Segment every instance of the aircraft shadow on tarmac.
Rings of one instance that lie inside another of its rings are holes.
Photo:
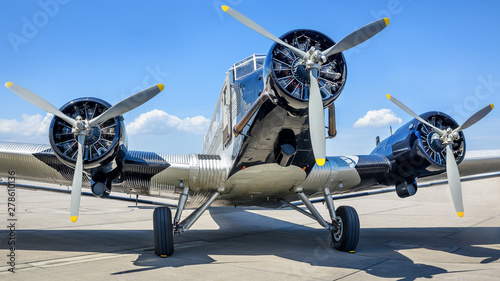
[[[214,220],[219,226],[220,230],[190,230],[182,235],[176,236],[176,251],[173,256],[166,258],[158,258],[152,251],[152,230],[18,230],[18,250],[73,251],[83,250],[87,252],[112,253],[125,249],[146,248],[134,262],[137,269],[112,273],[119,275],[161,268],[191,266],[214,263],[232,263],[231,259],[216,260],[211,257],[238,255],[238,263],[244,262],[245,257],[264,256],[274,256],[298,262],[304,266],[293,263],[287,267],[273,269],[282,270],[284,275],[297,276],[307,276],[315,271],[316,267],[335,267],[356,269],[378,277],[389,278],[402,278],[399,280],[414,280],[418,278],[430,278],[438,274],[449,273],[445,269],[423,263],[420,259],[417,263],[403,254],[404,250],[425,249],[451,255],[474,258],[481,263],[490,263],[500,259],[500,250],[477,246],[482,245],[500,244],[500,227],[448,228],[376,228],[362,229],[357,252],[352,254],[337,251],[330,247],[331,239],[325,230],[292,223],[254,213],[251,208],[214,208],[209,210]],[[1,243],[0,249],[7,249],[7,243]],[[129,241],[137,241],[136,245],[131,245]],[[248,258],[250,263],[256,258]]]

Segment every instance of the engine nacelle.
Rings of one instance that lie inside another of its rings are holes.
[[[89,172],[93,180],[100,182],[104,182],[117,178],[122,170],[123,164],[123,160],[127,151],[125,136],[125,129],[122,116],[119,116],[100,123],[90,129],[89,135],[85,137],[84,146],[83,167],[85,171]],[[73,133],[70,125],[55,115],[49,127],[49,137],[50,145],[55,154],[61,162],[70,167],[74,168],[76,164],[76,158],[78,146],[76,137]],[[97,98],[80,98],[69,102],[60,108],[61,112],[75,119],[80,116],[84,119],[89,120],[101,114],[111,107],[109,103]],[[105,195],[105,191],[101,193]]]
[[[405,182],[407,187],[412,184],[416,178],[424,177],[441,173],[446,170],[446,146],[440,141],[439,136],[430,128],[414,118],[413,120],[399,128],[393,135],[386,139],[378,145],[372,153],[386,156],[391,163],[392,173],[395,177],[387,180],[388,183],[400,185],[403,197],[405,197]],[[449,127],[453,129],[459,126],[450,116],[440,112],[429,112],[419,116],[431,124],[439,128],[444,130]],[[452,145],[453,154],[458,164],[462,161],[465,155],[465,141],[463,133],[459,132],[459,139],[454,141]],[[410,188],[408,196],[414,191]]]
[[[264,74],[266,89],[278,104],[294,115],[302,116],[307,114],[309,95],[309,71],[306,71],[301,59],[284,46],[275,43],[271,48],[266,58],[264,65]],[[319,73],[318,79],[320,90],[323,100],[323,106],[326,107],[332,103],[342,92],[345,82],[347,73],[345,59],[342,53],[338,53],[328,57],[326,62],[322,64]],[[307,52],[311,46],[323,51],[335,44],[333,40],[319,32],[311,30],[294,30],[282,36],[281,39],[291,45]]]

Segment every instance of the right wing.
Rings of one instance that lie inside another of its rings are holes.
[[[461,177],[467,177],[481,175],[481,174],[498,173],[500,172],[500,150],[478,150],[476,151],[467,151],[463,161],[458,166]],[[446,179],[446,172],[438,175],[421,178],[418,182],[426,182],[431,181],[442,180]]]

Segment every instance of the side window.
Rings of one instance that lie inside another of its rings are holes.
[[[223,111],[223,145],[227,145],[232,136],[231,117],[231,93],[227,83],[224,87],[223,94],[223,99],[222,103]]]

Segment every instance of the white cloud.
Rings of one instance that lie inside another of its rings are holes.
[[[48,129],[53,116],[52,114],[47,113],[44,118],[41,114],[32,115],[24,114],[22,116],[22,120],[10,119],[0,119],[0,134],[7,134],[10,138],[22,140],[21,136],[22,137],[35,137],[44,135],[48,137]]]
[[[155,109],[149,112],[142,114],[131,123],[126,126],[127,133],[132,134],[159,135],[168,134],[177,130],[192,132],[198,134],[205,134],[208,128],[209,120],[203,116],[200,115],[192,117],[187,117],[183,119],[169,114],[164,111]]]
[[[198,134],[203,134],[207,131],[209,120],[203,116],[199,115],[182,119],[160,110],[154,110],[149,112],[142,114],[131,123],[126,126],[128,134],[161,135],[165,135],[181,131],[190,132]],[[2,140],[21,142],[25,142],[48,143],[48,134],[49,126],[54,115],[48,113],[44,116],[39,114],[33,115],[23,114],[20,119],[0,119],[0,135]]]
[[[396,116],[392,110],[388,109],[382,109],[378,110],[372,110],[367,112],[365,116],[359,119],[354,123],[353,127],[357,128],[364,127],[381,127],[388,126],[392,124],[400,124],[402,121],[402,119]]]

